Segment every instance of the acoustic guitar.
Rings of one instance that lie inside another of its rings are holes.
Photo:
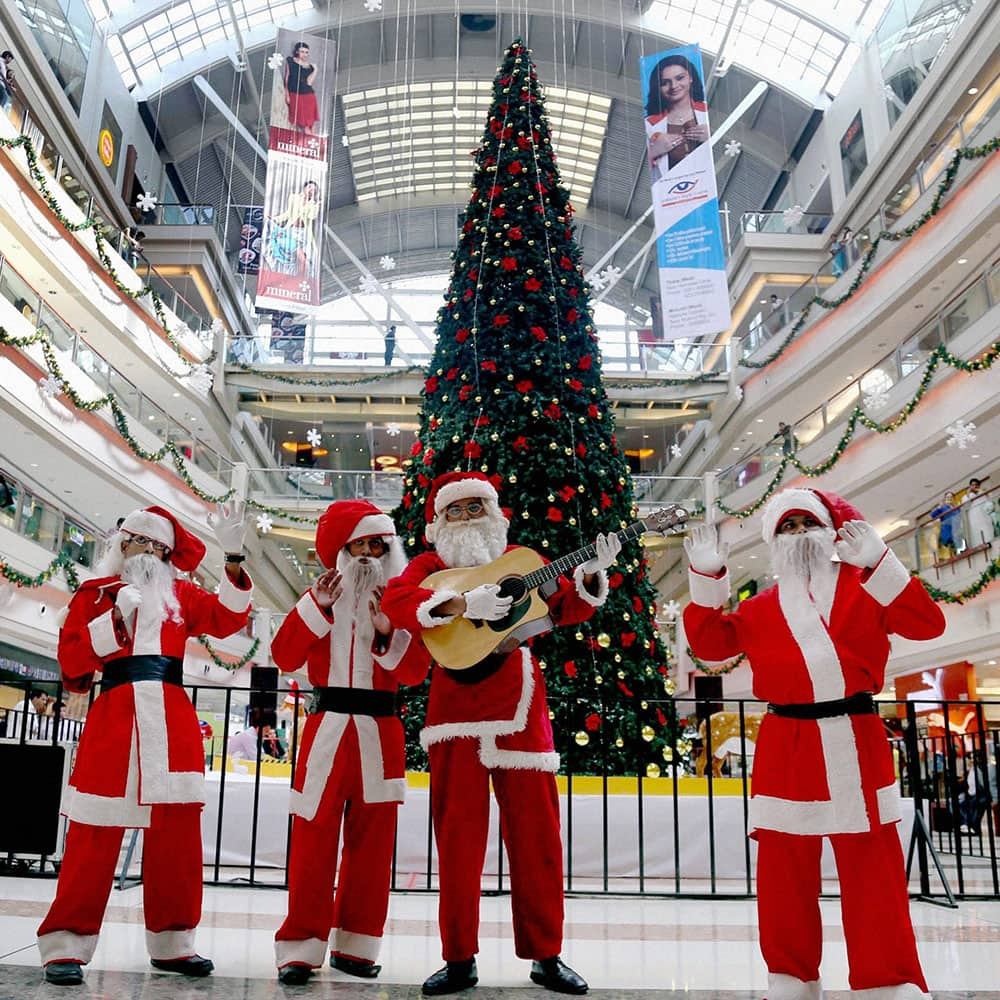
[[[535,551],[526,547],[516,547],[488,565],[439,571],[427,577],[421,586],[438,591],[464,593],[482,584],[500,584],[500,597],[513,596],[513,603],[507,615],[495,621],[473,620],[460,616],[445,624],[423,631],[421,637],[432,658],[443,667],[457,671],[471,668],[493,653],[508,653],[528,638],[551,630],[553,624],[548,616],[549,609],[543,594],[554,592],[556,578],[595,556],[595,547],[591,544],[548,563]],[[679,505],[671,505],[634,522],[616,534],[624,544],[644,533],[675,533],[684,527],[689,513]]]

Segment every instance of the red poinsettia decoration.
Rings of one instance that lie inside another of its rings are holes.
[[[529,450],[529,444],[527,438],[524,436],[518,436],[512,443],[512,449],[518,452],[523,452]]]
[[[511,228],[508,232],[508,237],[513,240],[521,240],[523,236],[522,230],[517,226]]]
[[[565,662],[563,666],[564,672],[571,678],[575,678],[577,675],[577,667],[574,660],[570,660]]]
[[[471,441],[466,443],[464,450],[464,457],[471,459],[477,459],[482,455],[482,450],[479,444],[473,441]]]
[[[547,340],[547,335],[545,329],[539,326],[531,326],[530,331],[535,338],[540,342]]]
[[[518,265],[516,259],[508,256],[502,259],[501,265],[504,270],[510,272],[516,270]]]
[[[581,458],[586,457],[587,449],[585,445],[581,441],[576,447],[575,451],[577,455]]]
[[[474,387],[470,385],[464,385],[459,392],[459,398],[461,401],[465,401],[471,396],[474,391]]]
[[[563,521],[563,514],[559,509],[550,505],[547,515],[548,520],[557,523]]]
[[[634,632],[622,632],[620,635],[621,644],[623,648],[630,648],[635,642],[637,638],[637,634]]]
[[[497,366],[495,361],[491,360],[486,360],[481,363],[481,369],[486,371],[495,372],[497,371]]]
[[[415,456],[419,455],[422,450],[422,444],[418,439],[412,444],[410,451],[410,455],[415,457]]]
[[[521,164],[517,161],[513,161],[507,168],[509,174],[515,176],[519,174],[522,170]]]
[[[438,381],[436,376],[430,376],[425,382],[425,392],[428,394],[432,394],[436,392],[438,387]]]
[[[461,328],[456,333],[455,338],[458,343],[464,343],[469,338],[471,331],[466,328]]]
[[[580,358],[578,362],[578,368],[581,370],[590,370],[592,363],[592,356],[588,354]]]
[[[597,713],[592,713],[586,717],[584,724],[587,730],[594,732],[598,730],[603,722],[601,718]]]
[[[557,403],[552,403],[543,410],[545,415],[551,419],[556,420],[561,419],[561,410]]]
[[[533,387],[533,381],[525,379],[515,383],[515,387],[518,392],[523,394],[529,392]]]
[[[506,314],[499,314],[493,318],[493,326],[502,327],[510,323],[510,316]]]
[[[524,282],[524,288],[528,291],[538,291],[542,286],[541,282],[536,277],[532,276]]]
[[[559,491],[559,494],[563,500],[563,501],[567,503],[575,497],[577,491],[571,486],[567,484]]]
[[[622,573],[616,571],[609,576],[609,587],[616,590],[624,581],[624,577]]]
[[[639,595],[635,595],[632,600],[632,604],[633,610],[637,613],[641,613],[644,609],[644,605],[642,599]]]

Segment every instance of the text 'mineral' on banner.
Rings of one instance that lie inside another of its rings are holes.
[[[282,29],[277,32],[276,51],[282,62],[273,72],[268,160],[256,304],[261,309],[286,309],[293,306],[300,312],[314,311],[320,304],[323,221],[326,199],[328,124],[331,119],[335,65],[333,43],[323,38]]]
[[[644,107],[648,157],[651,175],[664,340],[671,340],[717,334],[729,329],[731,322],[717,190],[700,47],[691,44],[640,59],[640,77],[645,88]]]

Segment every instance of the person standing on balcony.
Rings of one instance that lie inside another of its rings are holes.
[[[12,67],[14,56],[11,50],[4,50],[0,55],[0,106],[8,115],[12,107],[12,97],[17,88],[14,82],[14,73]]]
[[[990,545],[994,539],[996,531],[994,518],[995,506],[993,499],[982,491],[982,484],[980,479],[972,478],[963,501],[968,506],[969,546],[974,547],[982,545]]]
[[[205,633],[218,637],[230,636],[247,624],[253,583],[243,568],[244,506],[238,501],[208,517],[227,562],[216,596],[177,575],[197,569],[206,547],[161,506],[133,511],[125,518],[97,578],[85,581],[71,600],[59,637],[58,656],[66,691],[86,693],[100,672],[102,688],[90,711],[80,740],[65,812],[70,822],[55,898],[38,932],[38,945],[48,982],[62,985],[82,983],[82,968],[93,956],[112,884],[125,828],[143,828],[143,898],[147,948],[154,968],[199,977],[211,974],[214,963],[196,953],[194,940],[201,913],[202,883],[201,809],[204,802],[204,756],[199,721],[182,682],[186,639]]]
[[[357,977],[374,979],[388,905],[396,816],[406,790],[404,730],[395,710],[398,685],[420,684],[430,668],[428,653],[406,630],[393,628],[380,606],[384,584],[403,570],[407,562],[391,518],[366,500],[345,500],[333,503],[319,520],[315,551],[325,569],[287,617],[272,642],[271,653],[278,668],[289,673],[307,663],[314,701],[302,738],[291,796],[292,823],[288,915],[274,937],[279,979],[285,985],[305,984],[330,950],[330,966]],[[343,847],[336,893],[337,849],[343,823]]]
[[[964,549],[965,543],[962,531],[961,514],[953,492],[949,491],[944,494],[944,499],[929,512],[929,517],[940,521],[938,539],[939,559],[941,549],[947,553],[946,558],[952,558]]]
[[[396,345],[396,324],[390,324],[386,330],[384,337],[384,363],[386,367],[391,366]]]
[[[728,546],[719,544],[714,526],[696,526],[686,540],[691,601],[683,613],[686,636],[695,655],[707,660],[726,660],[745,652],[753,672],[753,697],[769,703],[756,745],[749,820],[758,848],[757,888],[760,944],[769,974],[768,996],[774,1000],[813,1000],[823,995],[819,975],[823,929],[819,901],[823,837],[831,840],[840,879],[850,987],[854,993],[894,1000],[929,998],[912,928],[902,852],[895,824],[902,819],[892,755],[873,696],[882,689],[891,633],[920,641],[938,637],[946,628],[942,611],[858,511],[840,496],[811,489],[785,489],[764,506],[761,528],[778,584],[724,612],[729,597]]]

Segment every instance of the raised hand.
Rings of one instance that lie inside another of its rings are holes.
[[[342,593],[342,582],[340,573],[335,568],[327,570],[316,579],[310,588],[313,597],[320,608],[329,609],[335,603]]]
[[[729,551],[728,543],[719,543],[714,525],[703,524],[694,526],[684,541],[684,547],[689,559],[690,567],[697,572],[711,576],[717,575],[725,566]]]
[[[499,596],[499,584],[482,584],[464,594],[466,609],[463,614],[467,619],[487,621],[495,621],[504,617],[509,611],[513,601],[512,596],[503,597]]]
[[[387,636],[392,632],[392,627],[388,618],[381,609],[380,604],[384,588],[379,587],[375,589],[373,598],[369,602],[369,611],[374,628],[377,633],[383,636]]]
[[[834,548],[841,561],[865,569],[872,569],[876,567],[885,553],[887,546],[873,526],[864,520],[846,520],[838,533],[838,539],[834,544]]]
[[[246,527],[245,520],[245,504],[243,500],[234,499],[228,503],[218,503],[217,511],[208,515],[208,523],[224,553],[238,554],[242,551]]]

